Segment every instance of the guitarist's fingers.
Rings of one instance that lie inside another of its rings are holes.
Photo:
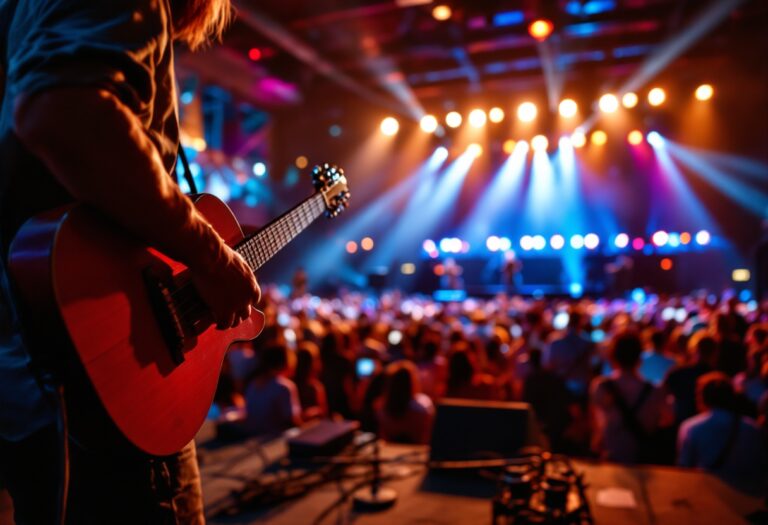
[[[261,299],[261,290],[260,286],[254,275],[253,285],[254,283],[254,292],[252,300],[252,305],[256,306],[260,301]],[[249,317],[250,315],[250,305],[249,307]]]

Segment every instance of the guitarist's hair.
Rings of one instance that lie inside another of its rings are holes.
[[[171,0],[174,32],[174,38],[184,42],[193,50],[198,48],[213,40],[219,40],[232,18],[233,10],[230,0]]]

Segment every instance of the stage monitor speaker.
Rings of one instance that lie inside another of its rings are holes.
[[[437,405],[431,442],[430,461],[456,461],[476,459],[511,458],[518,456],[521,449],[527,446],[545,446],[531,406],[526,403],[477,401],[453,399],[446,399]]]

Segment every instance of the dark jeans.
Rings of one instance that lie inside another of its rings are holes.
[[[152,458],[130,454],[120,455],[89,451],[70,441],[69,446],[69,493],[66,509],[66,522],[70,525],[108,524],[121,525],[196,525],[204,523],[201,487],[194,443],[188,445],[177,454],[166,458]],[[62,486],[62,443],[56,428],[50,426],[17,443],[0,440],[0,473],[13,499],[16,525],[56,525],[59,496]]]

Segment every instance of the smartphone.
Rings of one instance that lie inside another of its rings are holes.
[[[356,375],[360,378],[370,377],[373,373],[375,371],[376,365],[374,360],[370,358],[359,358],[356,363]]]

